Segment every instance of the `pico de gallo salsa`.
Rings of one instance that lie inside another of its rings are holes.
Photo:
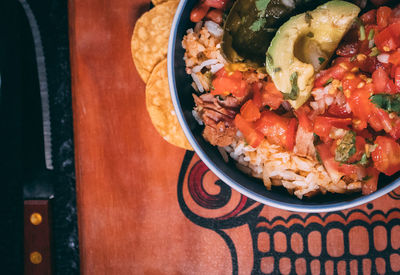
[[[346,35],[339,46],[329,68],[321,71],[316,75],[311,98],[298,109],[294,109],[286,102],[287,98],[276,87],[274,83],[268,75],[263,78],[255,78],[248,68],[244,71],[234,66],[226,66],[215,73],[212,77],[210,92],[214,97],[223,97],[232,96],[240,100],[240,108],[233,117],[233,124],[242,133],[248,145],[257,148],[265,138],[271,143],[279,145],[289,151],[293,151],[298,139],[298,130],[308,133],[313,133],[313,143],[316,149],[315,158],[320,161],[331,176],[337,174],[346,179],[362,181],[362,194],[369,194],[376,191],[380,172],[390,176],[400,171],[400,6],[393,8],[382,6],[362,14]],[[221,25],[223,13],[230,1],[205,0],[200,2],[192,11],[191,20],[197,23],[205,17]],[[298,83],[294,78],[293,83]]]

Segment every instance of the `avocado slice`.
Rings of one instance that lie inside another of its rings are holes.
[[[289,101],[293,108],[297,109],[306,102],[310,95],[312,90],[316,72],[324,68],[333,54],[344,35],[348,30],[360,11],[360,7],[348,2],[335,0],[326,3],[318,7],[312,11],[303,13],[292,17],[285,23],[280,28],[271,42],[266,54],[266,69],[273,81],[275,85],[284,95]]]

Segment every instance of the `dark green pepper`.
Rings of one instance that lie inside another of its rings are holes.
[[[296,8],[296,14],[317,6],[325,1],[320,0],[316,1],[310,0],[237,0],[232,7],[224,24],[224,32],[222,50],[226,58],[231,62],[240,62],[255,63],[259,66],[263,66],[265,61],[265,54],[271,41],[275,35],[278,28],[291,16],[295,14],[294,11]]]

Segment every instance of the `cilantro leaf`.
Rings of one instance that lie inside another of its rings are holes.
[[[324,85],[324,87],[330,84],[331,82],[332,84],[333,78],[332,77],[328,79]]]
[[[317,134],[313,133],[313,139],[314,137],[313,142],[313,144],[316,145],[321,144],[321,140],[319,136]]]
[[[272,57],[268,52],[266,55],[266,65],[272,67],[274,67],[274,62]]]
[[[393,112],[400,113],[400,95],[398,94],[394,95],[382,94],[375,94],[377,95],[372,95],[370,98],[371,102],[375,104],[376,106],[389,112]]]
[[[298,96],[299,91],[298,84],[298,74],[299,73],[295,72],[290,76],[290,81],[292,86],[291,91],[289,94],[285,93],[284,96],[285,99],[296,100]]]
[[[253,24],[248,28],[254,32],[260,31],[264,26],[266,23],[266,18],[258,18],[257,20],[253,22]]]
[[[369,175],[366,176],[362,178],[363,181],[367,181],[373,177]]]
[[[258,11],[265,11],[270,1],[271,0],[256,0],[255,4]]]
[[[357,161],[351,164],[358,164],[363,166],[367,166],[369,163],[369,158],[368,160],[367,156],[365,152],[362,156],[360,161]]]
[[[316,157],[317,161],[321,164],[323,164],[322,160],[321,159],[320,155],[318,151],[316,151]]]
[[[319,61],[320,66],[326,59],[322,57],[319,57],[318,59]]]
[[[351,131],[348,131],[344,137],[342,139],[337,147],[335,151],[335,160],[338,162],[344,163],[348,161],[352,155],[353,156],[356,152],[356,145],[355,147],[356,140],[356,136],[355,132]]]

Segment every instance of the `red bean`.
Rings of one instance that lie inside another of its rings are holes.
[[[374,9],[363,14],[360,18],[363,22],[365,24],[376,24],[376,17],[377,11],[378,10]]]
[[[201,21],[206,15],[208,12],[210,8],[205,2],[201,1],[192,9],[190,16],[190,19],[191,21],[196,23]]]
[[[358,53],[360,44],[359,46],[358,40],[357,42],[345,43],[340,45],[336,51],[336,54],[343,57],[351,57]]]
[[[231,1],[229,0],[204,0],[206,5],[208,5],[210,7],[218,9],[222,9],[224,10],[227,6],[227,4]]]
[[[389,1],[387,0],[371,0],[371,1],[375,6],[379,7],[387,3]]]
[[[220,24],[222,23],[222,19],[223,11],[219,9],[215,9],[211,10],[207,13],[206,18],[213,21],[214,22],[218,24]]]

